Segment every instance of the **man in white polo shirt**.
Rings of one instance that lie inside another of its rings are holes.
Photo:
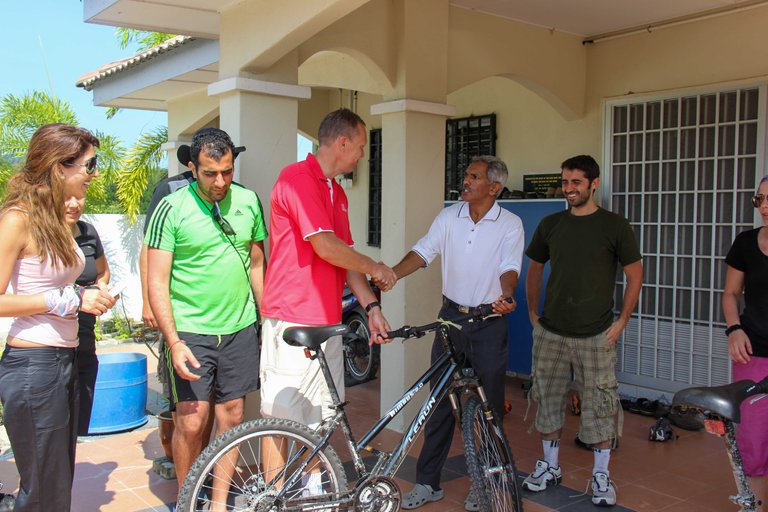
[[[493,312],[503,315],[477,324],[463,323],[461,332],[451,328],[449,335],[458,353],[467,356],[480,379],[490,402],[500,417],[504,414],[504,380],[508,358],[507,335],[507,319],[503,316],[515,310],[515,303],[504,300],[513,297],[521,267],[524,244],[523,224],[517,216],[500,207],[496,200],[507,181],[508,171],[503,161],[493,156],[480,156],[474,158],[466,170],[461,193],[461,201],[442,210],[433,222],[428,232],[393,269],[400,279],[431,263],[438,254],[442,257],[442,282],[443,304],[439,314],[440,318],[451,320],[484,304],[493,304]],[[443,498],[444,493],[440,486],[440,474],[449,452],[455,423],[449,401],[442,400],[425,428],[425,440],[417,464],[417,482],[413,490],[403,496],[402,509],[412,509]],[[443,345],[436,340],[432,349],[432,361],[443,353]],[[479,510],[471,493],[465,503],[466,510]]]

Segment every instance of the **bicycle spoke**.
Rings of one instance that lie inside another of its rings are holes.
[[[185,480],[179,503],[179,512],[215,512],[280,511],[289,509],[294,501],[311,499],[315,496],[335,495],[346,489],[346,477],[337,456],[331,447],[326,447],[309,460],[305,460],[319,440],[304,426],[284,420],[267,420],[263,419],[246,423],[227,432],[215,440],[197,459]]]

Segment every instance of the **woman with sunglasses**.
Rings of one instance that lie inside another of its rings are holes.
[[[110,278],[110,270],[99,235],[93,225],[80,219],[84,209],[85,199],[85,191],[76,185],[66,185],[64,192],[64,213],[66,221],[78,246],[82,250],[85,260],[85,267],[75,283],[82,287],[96,287],[107,291]],[[96,338],[95,333],[96,315],[83,311],[78,311],[78,332],[79,344],[77,350],[77,360],[80,403],[78,425],[78,435],[88,435],[99,362],[96,353]]]
[[[726,258],[727,271],[722,303],[727,329],[729,355],[732,360],[732,381],[747,379],[758,381],[768,374],[768,175],[761,179],[756,195],[752,199],[752,203],[762,218],[762,227],[739,233],[733,243]],[[741,406],[741,422],[737,430],[737,442],[750,486],[758,499],[764,503],[758,510],[764,511],[768,497],[768,410],[768,400],[761,400],[754,403],[744,402]],[[744,301],[744,309],[740,311],[742,296]]]
[[[84,258],[66,222],[63,205],[65,186],[85,191],[93,177],[97,176],[94,148],[100,143],[91,133],[81,128],[63,124],[49,124],[38,129],[31,138],[24,166],[8,183],[6,198],[0,209],[0,316],[14,317],[0,364],[0,396],[5,424],[20,476],[20,486],[15,511],[69,511],[74,468],[78,410],[77,374],[74,365],[78,340],[78,310],[100,315],[114,305],[114,300],[106,291],[76,287],[74,282],[84,269]]]

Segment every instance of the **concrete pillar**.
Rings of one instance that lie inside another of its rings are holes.
[[[396,264],[426,232],[443,205],[445,157],[445,118],[456,114],[455,110],[444,103],[447,99],[449,0],[394,0],[398,47],[397,75],[391,96],[385,98],[385,102],[372,106],[371,113],[382,116],[382,205],[382,238],[381,259],[388,264]],[[404,324],[419,325],[433,321],[439,309],[441,294],[440,262],[436,261],[429,268],[419,270],[383,296],[383,307],[390,324],[394,329]],[[381,388],[381,411],[387,410],[429,366],[432,336],[413,341],[392,343],[382,349]],[[417,412],[419,403],[412,403],[389,427],[401,431]],[[416,402],[421,402],[423,391]]]
[[[383,204],[388,205],[382,212],[382,238],[381,259],[394,266],[426,232],[443,205],[444,173],[445,119],[456,112],[449,105],[413,100],[398,100],[371,106],[371,114],[382,116],[382,127],[384,139],[382,161]],[[393,329],[403,325],[420,325],[434,321],[440,307],[441,291],[440,263],[436,261],[426,269],[421,269],[397,284],[393,290],[382,295],[383,308]],[[383,414],[428,367],[433,336],[403,343],[396,341],[382,348],[381,379],[381,410]],[[416,400],[389,427],[401,431],[416,413],[421,400]]]
[[[270,193],[280,171],[286,166],[296,161],[297,138],[298,100],[311,98],[311,89],[302,86],[258,80],[243,77],[226,78],[209,86],[209,94],[219,97],[220,127],[230,135],[236,146],[244,146],[248,149],[237,157],[234,179],[257,193],[261,200],[265,215],[268,220]]]

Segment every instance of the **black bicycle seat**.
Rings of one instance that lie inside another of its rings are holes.
[[[293,346],[299,346],[307,348],[311,350],[317,350],[323,342],[334,336],[343,335],[349,332],[349,326],[342,324],[337,325],[312,327],[294,327],[286,328],[283,334],[284,341]]]
[[[672,406],[698,409],[738,423],[740,422],[740,404],[748,397],[760,393],[759,387],[752,380],[742,380],[731,384],[715,387],[698,387],[681,390],[674,395]]]

